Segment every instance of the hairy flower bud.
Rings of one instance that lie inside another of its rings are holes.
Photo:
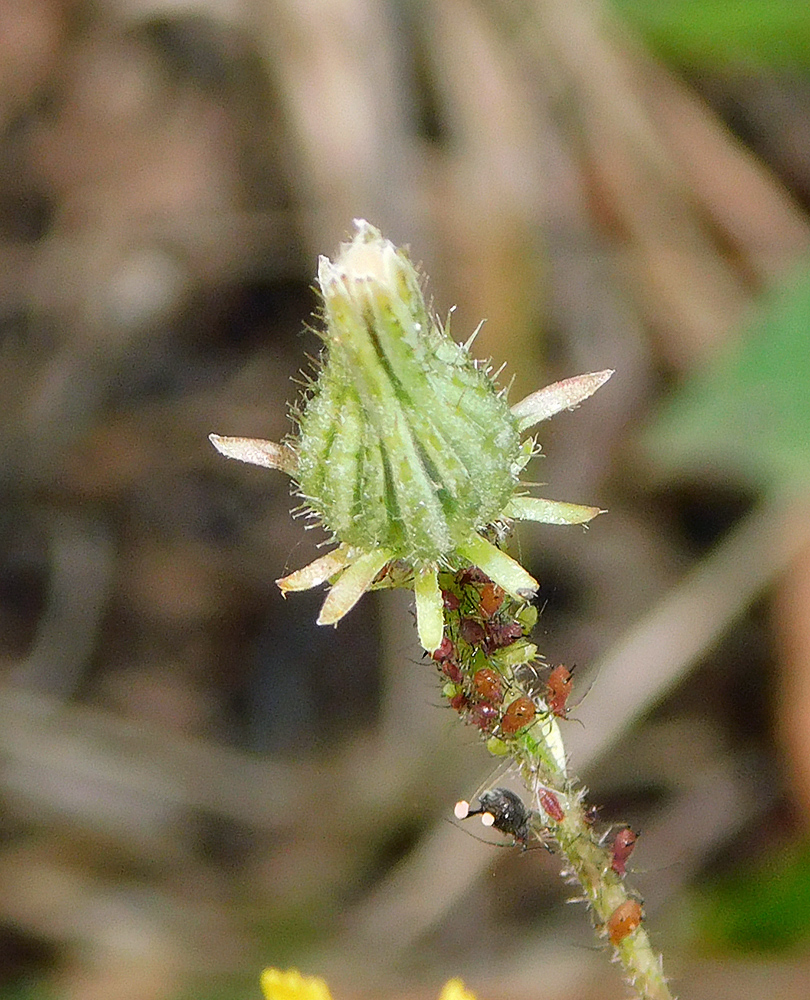
[[[461,544],[500,516],[515,487],[519,448],[518,422],[484,370],[477,367],[465,349],[454,342],[428,314],[415,269],[404,254],[366,223],[359,223],[354,241],[344,245],[334,263],[321,257],[318,277],[324,299],[329,357],[301,417],[298,479],[302,494],[334,536],[360,549],[385,548],[417,568],[447,560]]]
[[[299,436],[285,445],[211,435],[212,444],[227,456],[283,470],[293,476],[303,499],[340,547],[278,582],[283,591],[306,589],[329,580],[333,583],[318,622],[335,625],[391,563],[401,568],[396,581],[414,587],[420,640],[429,652],[441,645],[444,609],[436,575],[439,567],[454,569],[471,564],[478,566],[503,590],[519,598],[529,598],[538,585],[528,572],[485,537],[488,527],[515,517],[556,523],[583,523],[599,513],[599,509],[522,496],[518,476],[536,449],[534,440],[520,441],[520,431],[564,408],[572,408],[597,389],[612,373],[581,376],[536,392],[512,409],[484,366],[471,359],[469,345],[458,345],[426,307],[418,273],[404,253],[363,220],[356,220],[353,240],[342,245],[335,260],[319,259],[318,278],[323,298],[325,352],[320,372],[298,414]]]

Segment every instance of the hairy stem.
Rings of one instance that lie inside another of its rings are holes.
[[[445,607],[445,634],[441,647],[433,654],[444,679],[443,692],[464,721],[478,728],[493,754],[514,757],[531,797],[531,827],[535,835],[558,851],[567,860],[562,875],[581,890],[580,898],[591,910],[597,935],[608,942],[640,1000],[672,1000],[659,955],[653,950],[643,925],[641,901],[626,886],[625,866],[636,837],[629,829],[598,831],[585,801],[585,790],[569,777],[560,726],[567,716],[566,701],[571,688],[570,673],[561,665],[544,677],[545,666],[538,662],[536,647],[526,638],[536,618],[535,610],[512,599],[475,566],[454,574],[441,573],[439,579]],[[511,814],[498,815],[498,796],[483,796],[481,809],[494,826],[526,845]]]

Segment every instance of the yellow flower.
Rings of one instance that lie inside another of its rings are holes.
[[[303,976],[296,968],[284,971],[270,967],[264,970],[261,977],[261,985],[265,1000],[332,1000],[326,981],[318,977]],[[465,988],[461,979],[455,978],[447,981],[440,994],[439,1000],[475,1000],[475,995]]]
[[[440,994],[439,1000],[475,1000],[475,995],[465,987],[461,979],[455,978],[448,981],[444,986]]]
[[[331,994],[325,981],[319,977],[303,976],[297,969],[281,970],[271,967],[265,969],[261,976],[261,987],[266,1000],[331,1000]]]

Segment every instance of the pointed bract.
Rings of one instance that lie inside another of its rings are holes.
[[[511,498],[504,510],[504,516],[508,518],[531,520],[542,523],[561,525],[583,524],[591,520],[598,515],[605,512],[600,508],[525,496]]]
[[[384,550],[378,550],[361,556],[344,570],[327,595],[317,621],[318,625],[335,625],[350,611],[371,585],[376,577],[391,557],[391,553]]]
[[[457,551],[473,565],[479,567],[493,581],[513,596],[526,600],[530,599],[538,589],[538,583],[520,564],[494,545],[477,534],[467,542],[457,546]]]
[[[220,436],[211,432],[209,439],[218,452],[226,457],[253,464],[282,471],[293,477],[297,475],[297,456],[288,446],[265,440],[241,437]]]
[[[614,374],[614,370],[609,369],[598,372],[585,374],[560,381],[538,390],[526,397],[511,408],[511,413],[519,420],[519,431],[524,431],[566,409],[573,409],[596,392]]]
[[[436,567],[426,567],[425,569],[416,571],[414,578],[414,587],[416,607],[418,635],[423,648],[428,652],[432,653],[441,645],[444,629],[443,599],[438,582]]]
[[[288,591],[304,591],[324,583],[343,569],[349,556],[349,550],[347,546],[342,546],[337,549],[315,560],[304,567],[276,581],[279,588],[285,596]]]

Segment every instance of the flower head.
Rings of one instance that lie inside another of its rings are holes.
[[[521,442],[521,432],[561,410],[578,405],[610,377],[610,371],[581,376],[538,391],[511,408],[487,369],[472,359],[468,347],[457,344],[426,307],[418,273],[404,253],[363,220],[356,220],[353,240],[342,245],[334,261],[321,257],[317,276],[323,298],[325,352],[320,372],[298,414],[299,435],[285,444],[211,435],[212,444],[224,455],[288,472],[295,480],[299,494],[339,547],[277,582],[284,593],[332,582],[318,622],[335,625],[368,589],[381,583],[411,586],[415,592],[419,638],[431,653],[441,644],[444,615],[437,571],[475,564],[508,593],[525,600],[536,591],[537,581],[491,540],[495,527],[516,517],[558,524],[585,523],[600,509],[528,497],[520,487],[519,475],[537,448],[533,438]]]
[[[261,977],[261,986],[266,1000],[331,1000],[331,995],[327,983],[320,977],[302,975],[297,969],[281,970],[270,967],[264,970]]]
[[[271,967],[264,970],[261,977],[261,985],[265,1000],[331,1000],[331,994],[325,981],[318,977],[304,976],[297,969],[281,970]],[[440,994],[439,1000],[475,1000],[475,995],[464,986],[462,980],[457,978],[447,981]]]
[[[463,981],[457,977],[448,981],[444,986],[440,995],[439,1000],[475,1000],[475,995],[465,987]]]

